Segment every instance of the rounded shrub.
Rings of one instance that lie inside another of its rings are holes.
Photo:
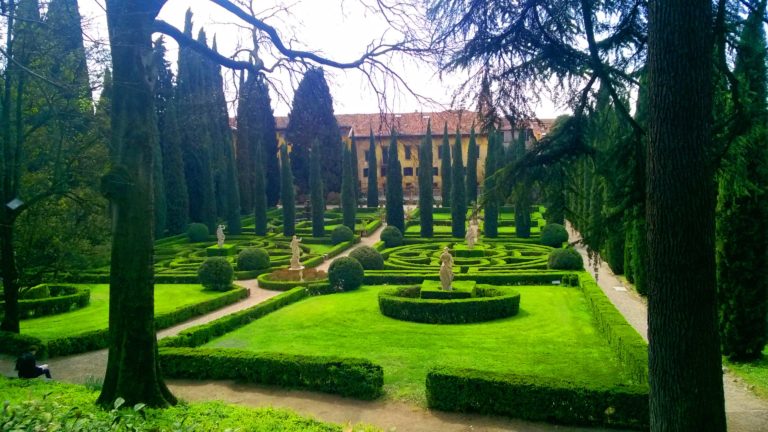
[[[584,266],[582,257],[574,248],[554,249],[549,255],[548,260],[548,268],[555,270],[582,270]]]
[[[357,289],[362,285],[364,277],[364,270],[362,266],[356,259],[349,257],[342,257],[333,261],[330,266],[328,274],[331,287],[335,288],[339,288],[344,291],[348,291]]]
[[[331,242],[335,245],[340,243],[349,241],[353,240],[354,236],[352,230],[348,227],[344,225],[340,225],[333,230],[331,234]]]
[[[187,235],[191,243],[192,242],[201,242],[206,241],[209,235],[209,231],[206,225],[201,223],[193,223],[188,226]]]
[[[381,240],[384,241],[386,247],[395,247],[403,245],[403,235],[401,231],[397,227],[393,226],[388,226],[383,229],[381,235]]]
[[[563,225],[555,223],[551,223],[546,225],[541,231],[541,238],[540,240],[541,244],[552,247],[560,248],[564,242],[568,241],[568,233]]]
[[[243,250],[238,254],[236,263],[238,271],[246,271],[264,269],[270,267],[270,258],[268,253],[264,249],[256,248],[249,248]]]
[[[384,268],[384,260],[381,254],[375,249],[369,246],[360,246],[351,251],[349,256],[357,260],[365,270],[380,270]]]
[[[210,257],[203,262],[198,271],[198,276],[201,284],[207,289],[218,291],[226,291],[232,288],[232,284],[234,277],[234,271],[232,265],[223,257]]]

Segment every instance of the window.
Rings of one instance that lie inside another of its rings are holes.
[[[407,167],[403,169],[403,175],[406,176],[413,176],[413,168],[411,167]]]
[[[407,160],[411,160],[412,156],[411,147],[410,145],[406,145],[405,147],[404,145],[405,159]]]
[[[364,153],[365,160],[369,160],[370,151],[369,150],[365,150]]]
[[[381,177],[386,177],[386,167],[381,167]]]
[[[442,145],[441,145],[439,146],[438,147],[438,159],[442,158]]]
[[[433,167],[433,175],[436,176],[437,176],[439,171],[438,168],[439,167]]]
[[[368,168],[364,168],[363,171],[363,177],[368,177],[369,173],[369,169]]]
[[[382,160],[385,165],[388,161],[388,147],[382,147]]]

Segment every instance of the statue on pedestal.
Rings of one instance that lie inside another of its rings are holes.
[[[448,247],[446,246],[443,251],[440,257],[441,264],[440,271],[440,278],[441,286],[442,290],[449,291],[453,290],[451,286],[453,278],[453,273],[452,269],[453,265],[453,258],[450,252]]]
[[[301,239],[294,235],[292,239],[290,244],[292,255],[290,262],[290,269],[301,269],[302,267],[300,260],[300,255],[301,251],[300,246]]]
[[[224,225],[218,225],[218,227],[216,233],[218,248],[223,248],[225,237],[224,231],[225,227]]]

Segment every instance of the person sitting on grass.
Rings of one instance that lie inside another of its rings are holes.
[[[45,374],[46,378],[51,379],[50,371],[47,364],[37,366],[35,355],[37,352],[37,346],[31,346],[28,350],[21,354],[16,361],[15,369],[18,371],[18,378],[36,378],[41,375]]]

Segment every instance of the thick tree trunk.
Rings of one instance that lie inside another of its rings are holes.
[[[159,369],[154,319],[153,252],[153,149],[158,139],[154,114],[154,102],[150,63],[152,58],[151,25],[163,2],[132,0],[107,0],[107,11],[114,76],[114,89],[112,104],[112,145],[117,150],[116,165],[103,181],[104,191],[111,201],[113,210],[113,241],[110,292],[110,344],[106,376],[98,402],[105,405],[112,404],[117,397],[122,397],[129,406],[141,402],[154,406],[162,406],[176,402],[164,383]]]
[[[650,2],[648,71],[649,87],[649,145],[647,155],[647,214],[649,313],[649,371],[651,431],[722,431],[726,430],[720,353],[717,327],[714,240],[715,187],[711,165],[707,158],[707,151],[711,142],[710,119],[712,108],[711,81],[712,59],[712,19],[711,2],[707,0],[658,0]]]
[[[0,226],[0,245],[1,269],[4,293],[4,317],[0,326],[0,330],[16,333],[20,332],[18,300],[19,291],[18,276],[15,259],[15,253],[13,245],[13,221],[9,221],[10,216],[3,215],[2,222]],[[4,209],[2,213],[9,213],[9,210]]]

